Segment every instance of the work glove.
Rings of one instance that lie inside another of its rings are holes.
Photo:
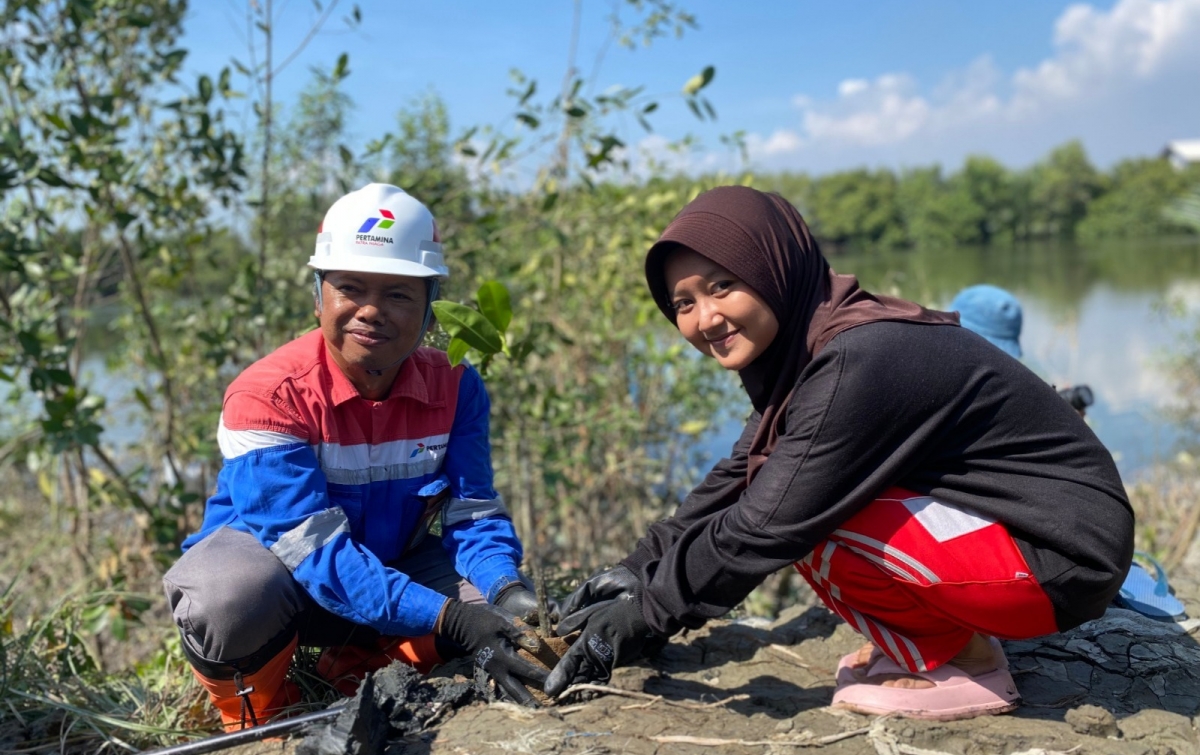
[[[542,642],[531,630],[522,631],[513,622],[513,617],[495,606],[484,604],[471,604],[449,599],[440,615],[434,633],[462,646],[473,658],[476,665],[492,678],[503,691],[520,704],[536,708],[538,704],[519,679],[539,685],[545,684],[548,672],[518,656],[518,647],[536,653]]]
[[[536,595],[532,592],[521,582],[514,582],[503,588],[494,601],[494,605],[504,609],[525,623],[536,626],[539,622],[538,603]],[[547,597],[548,620],[553,624],[560,619],[560,611],[558,603],[551,598]]]
[[[666,639],[652,631],[643,616],[641,605],[642,592],[640,584],[635,578],[636,588],[622,593],[611,599],[596,602],[569,615],[558,624],[558,634],[563,637],[579,630],[581,634],[551,672],[545,683],[545,692],[552,697],[556,697],[573,684],[608,681],[614,667],[627,664],[641,657],[647,652],[661,648]]]
[[[600,571],[593,575],[568,596],[562,605],[561,612],[563,616],[569,618],[573,614],[599,602],[611,600],[625,594],[636,593],[640,596],[642,589],[642,582],[635,573],[623,564]],[[556,634],[563,636],[570,633],[559,629]]]

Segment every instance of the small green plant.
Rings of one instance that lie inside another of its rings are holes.
[[[496,354],[502,353],[510,358],[515,355],[507,340],[507,331],[513,317],[511,298],[507,287],[495,280],[484,281],[476,293],[477,310],[456,302],[443,300],[434,302],[433,309],[440,326],[451,337],[446,350],[452,365],[458,365],[472,350],[481,356],[480,370],[484,372]],[[517,354],[526,353],[523,348],[518,348]]]

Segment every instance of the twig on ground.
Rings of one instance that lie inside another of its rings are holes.
[[[621,706],[621,710],[641,709],[650,707],[659,702],[697,710],[710,709],[724,706],[732,702],[747,699],[751,696],[747,694],[741,694],[708,703],[693,703],[675,702],[667,700],[659,696],[652,696],[647,702],[643,703]]]
[[[659,743],[684,744],[715,747],[731,745],[758,746],[822,747],[839,741],[866,734],[871,731],[871,727],[864,727],[857,729],[817,738],[764,740],[750,740],[696,737],[680,735],[652,736],[648,739]]]
[[[809,664],[805,663],[799,655],[785,646],[778,644],[772,644],[767,647],[788,657],[797,665],[803,668],[808,669],[812,668]]]
[[[709,709],[740,700],[748,699],[750,696],[746,694],[736,695],[717,701],[709,703],[696,703],[668,700],[659,695],[654,695],[647,693],[621,689],[604,685],[581,683],[569,687],[557,696],[556,700],[563,700],[566,696],[579,691],[592,691],[650,701],[650,703],[661,702],[667,705],[684,708],[698,710]]]

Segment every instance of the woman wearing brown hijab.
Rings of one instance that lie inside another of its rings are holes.
[[[770,573],[794,564],[825,604],[870,641],[839,664],[834,704],[851,710],[947,720],[1012,710],[1020,699],[998,641],[1061,631],[1100,615],[1117,591],[1131,561],[1133,516],[1112,459],[1091,431],[1052,388],[986,340],[958,326],[956,316],[861,290],[854,277],[833,273],[797,211],[781,197],[744,187],[722,187],[703,194],[682,210],[646,256],[646,280],[661,310],[699,351],[738,373],[755,409],[740,439],[671,517],[655,524],[626,560],[586,581],[564,604],[560,634],[582,629],[582,636],[550,675],[545,690],[555,695],[573,683],[607,679],[613,666],[631,662],[673,634],[727,613]]]

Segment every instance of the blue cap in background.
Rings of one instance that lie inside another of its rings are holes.
[[[950,305],[950,310],[959,312],[962,326],[980,335],[1018,360],[1022,355],[1019,340],[1023,317],[1021,305],[1015,297],[1006,290],[987,284],[982,284],[966,288],[957,294]]]

